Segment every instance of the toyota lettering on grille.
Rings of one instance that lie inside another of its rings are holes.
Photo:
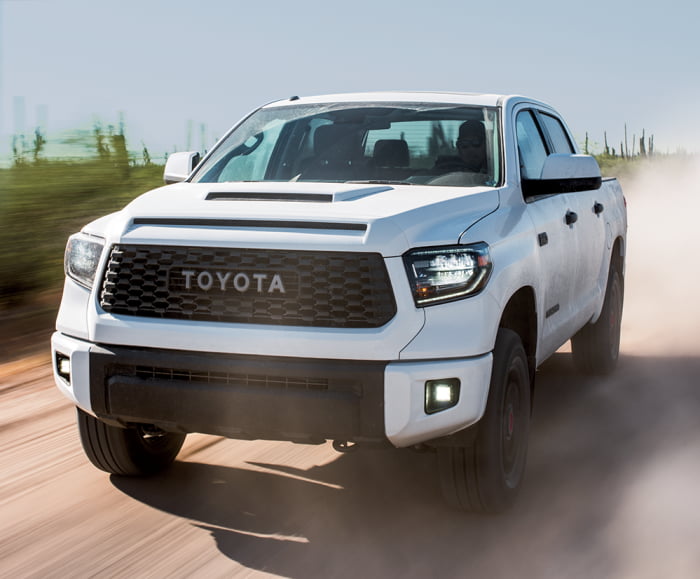
[[[252,293],[272,295],[285,295],[287,292],[283,278],[280,273],[264,272],[236,272],[228,270],[210,270],[183,269],[170,272],[170,287],[174,289],[193,291],[202,291],[207,292],[211,290],[224,292],[231,291],[242,293]]]

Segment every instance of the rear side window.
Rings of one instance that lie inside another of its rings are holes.
[[[550,115],[541,112],[540,119],[542,120],[545,130],[548,134],[555,153],[570,154],[575,152],[570,140],[561,122],[556,118]]]

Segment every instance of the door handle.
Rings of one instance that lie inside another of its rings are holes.
[[[572,211],[567,211],[566,215],[565,216],[565,223],[570,226],[577,222],[578,218],[578,214]]]
[[[596,215],[600,215],[604,210],[604,206],[602,203],[596,202],[595,201],[593,208],[594,212]]]

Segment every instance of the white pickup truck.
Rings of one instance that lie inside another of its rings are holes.
[[[523,480],[536,367],[570,339],[577,368],[588,373],[608,373],[615,367],[619,349],[627,223],[624,197],[616,179],[602,179],[596,160],[580,153],[560,115],[547,104],[518,96],[418,93],[374,93],[292,98],[263,106],[239,122],[201,161],[196,153],[173,153],[164,168],[167,185],[140,196],[121,211],[96,220],[69,239],[65,255],[66,281],[52,346],[56,386],[75,403],[83,450],[96,467],[118,475],[147,475],[164,469],[174,460],[189,431],[235,438],[321,443],[330,440],[340,452],[369,445],[434,449],[443,493],[450,505],[473,511],[498,512],[510,506]]]

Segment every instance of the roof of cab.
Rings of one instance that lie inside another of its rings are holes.
[[[439,92],[365,92],[363,93],[348,93],[298,97],[294,97],[269,103],[266,107],[276,107],[288,105],[351,102],[398,102],[456,104],[484,106],[500,106],[507,97],[505,95],[473,93]]]
[[[383,91],[379,92],[365,92],[343,93],[300,97],[295,96],[265,104],[262,108],[271,107],[292,106],[302,104],[359,103],[401,102],[408,103],[426,103],[500,107],[513,106],[522,102],[537,104],[549,108],[553,108],[548,104],[540,100],[520,95],[512,95],[480,93],[401,91]]]

